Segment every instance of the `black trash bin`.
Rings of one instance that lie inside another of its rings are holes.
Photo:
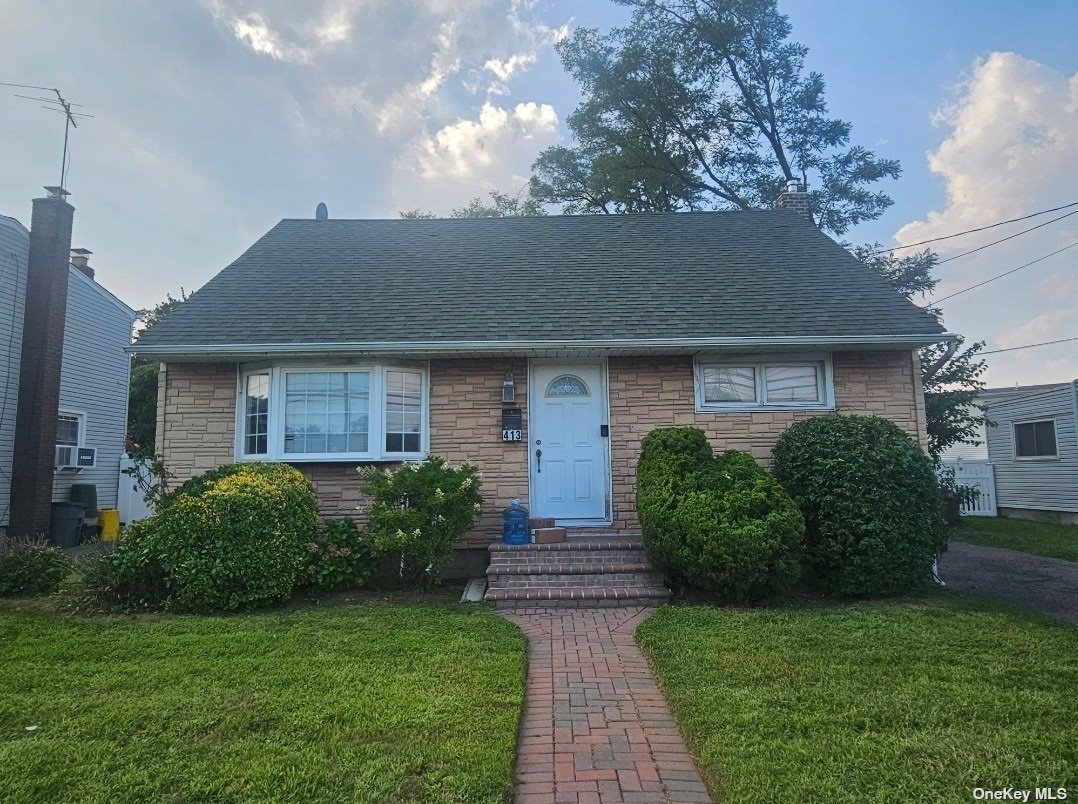
[[[64,548],[76,547],[79,542],[79,535],[84,513],[84,506],[78,503],[68,502],[54,502],[51,507],[50,540],[59,547]]]
[[[98,509],[97,490],[96,485],[92,484],[77,483],[70,486],[69,497],[70,502],[83,505],[84,525],[97,526]]]

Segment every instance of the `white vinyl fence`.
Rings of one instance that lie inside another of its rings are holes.
[[[974,487],[979,493],[976,499],[970,504],[963,504],[961,508],[961,514],[965,516],[997,516],[997,507],[994,466],[986,460],[960,460],[953,462],[948,462],[946,465],[955,469],[955,480],[957,484]]]
[[[121,522],[127,524],[144,519],[150,516],[152,512],[145,500],[146,489],[140,485],[139,478],[152,478],[149,460],[136,461],[126,456],[121,457],[117,499]],[[139,477],[134,477],[124,471],[139,466]]]

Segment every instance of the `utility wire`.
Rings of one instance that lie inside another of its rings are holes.
[[[959,295],[980,287],[1040,262],[1076,246],[1078,246],[1078,240],[1066,246],[1025,264],[990,278],[986,280],[953,293],[939,299],[932,300],[930,304],[935,305]]]
[[[1011,235],[959,254],[940,261],[936,265],[940,265],[983,250],[1015,238],[1076,214],[1078,214],[1078,209],[1066,214]]]
[[[1030,219],[1045,214],[1069,208],[1078,205],[1078,201],[1044,210],[1020,217],[995,223],[981,227],[963,231],[948,235],[924,240],[904,245],[881,249],[863,255],[868,257],[914,247],[983,231],[1004,225]]]
[[[1078,341],[1078,336],[1020,346],[977,353],[978,356],[982,356],[1031,348],[1068,342]]]

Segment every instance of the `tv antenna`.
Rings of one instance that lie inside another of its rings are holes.
[[[73,103],[65,99],[59,89],[39,86],[0,82],[0,86],[41,91],[55,94],[56,98],[48,97],[36,97],[25,95],[15,94],[15,97],[41,102],[44,109],[60,113],[65,116],[65,130],[59,187],[64,190],[68,166],[69,138],[70,129],[78,127],[78,119],[94,117],[83,112],[73,111],[73,107],[81,108],[83,104]]]

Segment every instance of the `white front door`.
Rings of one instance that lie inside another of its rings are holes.
[[[532,516],[565,520],[587,520],[604,521],[607,516],[607,495],[609,487],[607,439],[603,433],[607,420],[607,404],[602,363],[555,363],[533,362],[529,395],[529,438]]]

